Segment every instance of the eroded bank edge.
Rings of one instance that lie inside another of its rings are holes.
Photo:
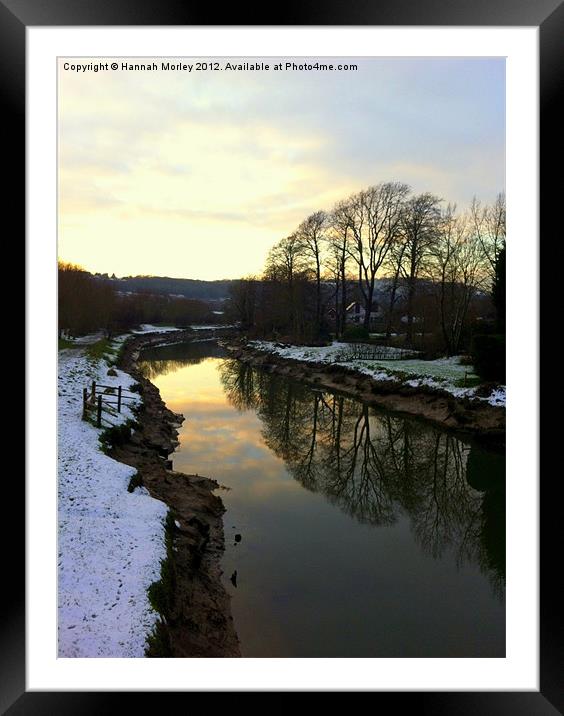
[[[162,334],[146,334],[129,338],[124,342],[117,361],[118,367],[133,377],[139,387],[142,402],[135,416],[135,425],[126,439],[108,447],[112,458],[136,468],[135,486],[144,486],[151,496],[164,502],[169,509],[165,527],[166,557],[162,562],[160,579],[149,587],[149,600],[161,617],[148,640],[146,655],[152,657],[240,657],[240,648],[231,613],[230,598],[221,581],[221,559],[224,549],[223,514],[225,510],[221,498],[213,493],[219,486],[217,482],[202,476],[190,475],[173,471],[169,456],[178,446],[178,428],[184,418],[168,409],[156,387],[142,375],[137,366],[140,351],[147,347],[210,338],[202,332],[178,332],[173,336]]]

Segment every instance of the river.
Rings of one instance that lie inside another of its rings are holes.
[[[232,598],[232,613],[245,657],[505,657],[505,456],[415,419],[366,407],[359,401],[264,372],[228,357],[216,342],[204,341],[146,350],[141,354],[140,367],[158,388],[169,408],[187,417],[179,433],[180,446],[172,456],[175,470],[214,478],[223,486],[218,492],[227,508],[224,517],[226,547],[223,563],[225,585]]]

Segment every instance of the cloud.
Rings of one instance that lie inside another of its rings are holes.
[[[65,258],[75,260],[95,270],[223,278],[260,270],[269,246],[292,230],[309,213],[321,208],[330,209],[335,201],[370,184],[393,179],[410,183],[416,191],[431,191],[465,206],[475,194],[487,201],[504,187],[504,60],[463,58],[360,58],[358,72],[346,73],[99,73],[85,76],[61,72],[59,80],[60,218],[60,254]]]

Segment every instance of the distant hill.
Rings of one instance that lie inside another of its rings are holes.
[[[177,296],[208,301],[221,301],[230,297],[230,287],[238,281],[229,279],[212,281],[154,276],[131,276],[122,278],[110,277],[106,274],[96,274],[97,278],[109,281],[119,292],[146,293]],[[375,285],[374,300],[378,302],[387,302],[391,285],[391,280],[386,278],[376,279]],[[348,284],[348,294],[351,300],[362,300],[361,293],[357,287],[356,281],[350,280]],[[417,281],[419,293],[425,293],[433,288],[432,282],[421,279]],[[397,300],[404,298],[405,288],[401,280],[397,290]],[[331,294],[334,289],[331,281],[323,281],[324,291]]]
[[[229,298],[229,287],[235,282],[231,280],[204,281],[204,280],[148,276],[135,276],[111,280],[117,290],[125,292],[149,292],[155,294],[160,294],[182,296],[189,298],[205,300],[219,300]]]

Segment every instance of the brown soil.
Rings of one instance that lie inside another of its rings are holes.
[[[498,443],[503,441],[505,436],[505,408],[466,398],[457,398],[445,392],[425,386],[415,387],[399,384],[395,381],[375,381],[368,376],[342,366],[294,360],[263,352],[246,345],[225,341],[224,346],[233,357],[267,371],[285,375],[312,385],[321,386],[356,398],[367,404],[419,417],[438,424],[443,428],[475,435]]]
[[[184,419],[167,408],[156,387],[139,373],[136,363],[140,348],[171,342],[171,336],[147,334],[128,340],[118,366],[139,382],[143,405],[136,417],[140,427],[133,432],[130,442],[112,449],[112,457],[136,468],[142,484],[152,496],[165,502],[171,510],[179,526],[175,526],[172,565],[174,580],[171,609],[163,629],[167,645],[167,655],[174,657],[237,657],[241,655],[237,636],[231,614],[230,598],[222,584],[220,560],[224,549],[224,540],[222,516],[225,510],[221,499],[213,492],[220,486],[213,480],[197,475],[188,475],[173,471],[168,456],[178,445],[177,428]],[[194,333],[174,333],[174,340],[194,340]],[[199,331],[198,338],[208,337],[207,332]]]

